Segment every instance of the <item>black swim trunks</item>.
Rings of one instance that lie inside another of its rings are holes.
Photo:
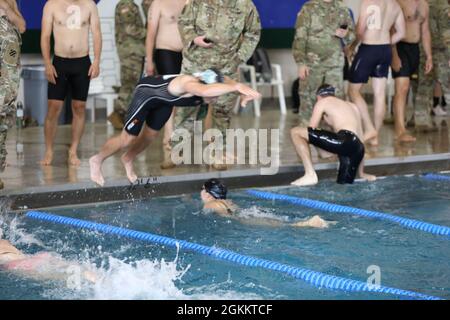
[[[55,68],[57,75],[56,80],[56,84],[48,83],[48,99],[64,101],[67,95],[69,88],[70,90],[72,100],[85,101],[87,100],[90,82],[90,78],[88,75],[91,64],[89,56],[78,58],[63,58],[55,56],[53,60],[53,65]]]
[[[396,46],[398,54],[401,60],[401,65],[402,63],[401,69],[397,72],[393,70],[392,74],[394,78],[402,77],[413,78],[417,77],[417,72],[419,67],[420,61],[420,49],[418,43],[413,43],[399,42]]]
[[[391,45],[371,45],[361,44],[351,66],[349,81],[356,84],[368,82],[369,77],[376,78],[387,78],[388,76],[392,58],[392,52]]]
[[[156,49],[154,53],[154,59],[156,67],[158,74],[163,75],[172,75],[181,73],[182,61],[182,54],[183,53],[164,49]]]
[[[158,131],[162,128],[169,119],[172,113],[173,106],[182,107],[188,107],[197,106],[203,103],[203,99],[197,96],[189,97],[183,97],[175,96],[169,93],[168,88],[171,81],[176,78],[176,75],[169,76],[151,76],[143,78],[140,80],[134,92],[132,101],[129,107],[124,128],[130,135],[138,136],[145,122],[149,128]]]
[[[340,163],[337,181],[340,184],[353,183],[357,173],[360,164],[364,158],[365,150],[363,143],[360,140],[353,132],[346,130],[341,130],[337,133],[309,127],[308,129],[309,139],[309,143],[324,150],[338,155]]]

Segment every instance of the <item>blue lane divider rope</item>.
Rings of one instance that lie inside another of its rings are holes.
[[[450,176],[434,174],[429,173],[422,176],[424,178],[428,180],[445,181],[450,181]]]
[[[251,267],[258,267],[283,273],[306,282],[316,287],[349,292],[372,292],[388,294],[415,299],[430,300],[441,300],[441,298],[411,291],[382,286],[371,285],[364,282],[330,275],[302,268],[299,268],[271,261],[243,255],[227,250],[215,247],[210,247],[190,242],[118,227],[67,217],[60,216],[36,211],[29,211],[25,216],[29,218],[95,231],[148,242],[155,243],[192,251],[217,258],[223,260]]]
[[[380,219],[390,221],[401,225],[407,228],[419,230],[430,233],[450,237],[450,227],[437,225],[417,220],[405,218],[385,213],[344,206],[320,201],[286,195],[254,190],[246,190],[247,193],[258,198],[269,200],[278,200],[291,203],[297,205],[334,213],[345,213]]]

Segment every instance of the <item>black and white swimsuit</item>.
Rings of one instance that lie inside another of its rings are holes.
[[[149,128],[158,131],[163,127],[170,117],[174,106],[179,107],[190,107],[197,106],[203,103],[203,99],[197,96],[185,97],[175,96],[169,93],[168,89],[169,83],[179,75],[167,75],[165,76],[152,76],[142,78],[135,89],[131,103],[128,110],[124,128],[130,135],[138,136],[145,122]]]

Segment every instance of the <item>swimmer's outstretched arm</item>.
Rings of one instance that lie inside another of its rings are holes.
[[[247,86],[243,84],[230,79],[231,78],[226,78],[224,83],[204,84],[200,82],[197,78],[190,76],[181,76],[174,80],[174,91],[178,91],[181,95],[184,94],[190,94],[207,98],[212,98],[221,96],[229,93],[238,92],[243,98],[241,103],[244,107],[247,102],[256,99],[258,99],[262,96],[258,92]]]

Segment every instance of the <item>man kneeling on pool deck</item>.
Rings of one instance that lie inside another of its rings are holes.
[[[209,70],[191,75],[181,75],[151,76],[141,79],[135,90],[127,115],[124,128],[121,134],[108,140],[102,148],[99,153],[90,158],[91,180],[103,187],[104,180],[101,170],[101,166],[104,160],[120,150],[126,150],[121,159],[126,171],[129,181],[133,183],[137,180],[132,163],[136,156],[141,152],[153,141],[169,119],[174,105],[178,107],[199,105],[203,103],[209,103],[219,96],[235,92],[241,94],[241,103],[243,107],[250,101],[260,98],[260,94],[256,91],[247,86],[222,75],[217,70]]]
[[[215,212],[221,216],[234,219],[244,223],[249,223],[255,225],[262,225],[276,227],[286,226],[299,227],[328,228],[330,224],[336,223],[323,220],[320,216],[316,215],[309,219],[291,223],[269,218],[261,218],[255,217],[255,219],[250,220],[244,217],[240,217],[237,212],[239,209],[231,200],[227,200],[227,188],[219,179],[209,179],[204,184],[200,195],[204,205],[203,209]]]
[[[364,146],[360,139],[362,136],[362,129],[361,116],[357,107],[352,103],[339,99],[335,97],[335,88],[328,84],[324,84],[317,89],[317,102],[314,107],[312,116],[308,128],[295,127],[291,131],[291,137],[298,154],[302,159],[305,171],[305,175],[291,184],[299,186],[315,185],[318,181],[317,175],[313,167],[310,149],[308,143],[324,150],[338,155],[340,164],[337,180],[339,184],[353,183],[358,170],[360,178],[370,181],[374,181],[377,178],[373,175],[365,174],[363,170],[364,165],[363,160],[365,152]],[[322,130],[317,128],[323,116],[325,122],[333,128],[334,132]]]
[[[19,250],[6,240],[0,240],[0,271],[4,270],[21,275],[36,279],[47,280],[68,280],[70,273],[70,267],[80,267],[80,276],[85,280],[94,284],[97,280],[97,276],[96,273],[81,266],[74,262],[72,263],[63,259],[59,256],[55,254],[47,252],[42,252],[31,255],[27,255]]]

